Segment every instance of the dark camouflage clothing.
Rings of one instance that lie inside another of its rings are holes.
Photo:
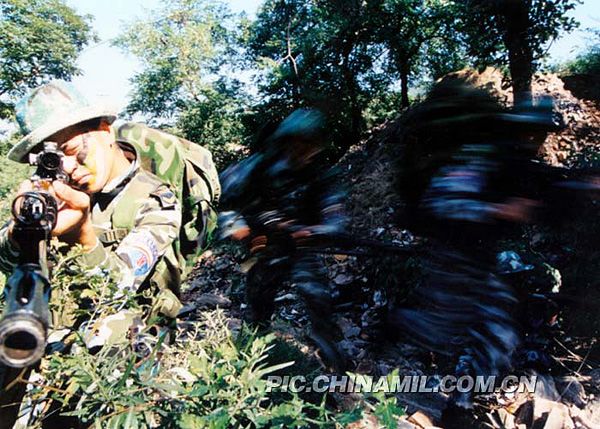
[[[251,319],[256,322],[264,322],[270,318],[274,309],[274,297],[285,281],[291,281],[305,302],[312,326],[311,336],[323,353],[328,364],[342,369],[343,363],[333,341],[333,328],[335,324],[332,320],[333,304],[327,277],[321,259],[315,252],[319,240],[344,231],[345,221],[342,208],[342,195],[335,183],[335,174],[317,163],[316,156],[322,149],[319,137],[320,116],[317,112],[309,110],[298,110],[288,117],[266,141],[264,151],[253,155],[245,160],[228,168],[221,176],[223,195],[221,199],[221,208],[234,210],[244,219],[251,233],[246,243],[255,262],[248,273],[246,290]]]

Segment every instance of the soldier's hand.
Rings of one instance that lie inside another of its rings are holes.
[[[511,222],[520,223],[528,223],[533,221],[534,213],[535,209],[540,207],[540,202],[538,201],[526,198],[514,197],[516,198],[511,198],[505,203],[496,205],[496,216],[497,218]]]
[[[309,245],[315,238],[317,234],[316,230],[312,227],[307,226],[303,228],[292,233],[291,236],[294,240],[295,244],[300,247]]]
[[[59,181],[54,181],[52,185],[52,189],[59,203],[59,208],[57,216],[57,222],[52,234],[60,239],[69,243],[77,243],[81,244],[86,248],[92,248],[96,243],[96,237],[92,227],[90,216],[90,196],[84,192],[75,189]]]

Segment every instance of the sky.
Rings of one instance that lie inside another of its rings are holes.
[[[84,49],[77,64],[82,71],[81,75],[74,78],[74,83],[91,101],[104,101],[112,104],[120,110],[127,104],[130,87],[129,80],[139,68],[139,63],[133,58],[124,54],[117,48],[111,46],[110,41],[120,33],[124,23],[147,16],[151,10],[160,7],[161,2],[157,0],[69,0],[66,2],[80,13],[93,15],[93,26],[101,40]],[[586,28],[600,28],[600,0],[585,0],[571,13],[581,24],[580,29],[568,35],[564,35],[552,44],[549,51],[551,63],[571,59],[586,46]],[[233,12],[245,12],[250,18],[254,17],[261,0],[232,0],[227,2]]]
[[[111,46],[111,41],[119,35],[124,24],[139,18],[147,17],[152,10],[159,8],[162,3],[158,0],[66,0],[68,4],[81,14],[88,14],[93,16],[92,25],[100,40],[85,48],[78,60],[78,66],[81,70],[82,74],[74,78],[73,82],[80,91],[92,101],[109,103],[122,110],[127,103],[130,87],[129,80],[141,66],[136,59],[123,53],[119,48]],[[254,17],[261,0],[232,0],[226,2],[234,13],[245,12],[250,18]]]

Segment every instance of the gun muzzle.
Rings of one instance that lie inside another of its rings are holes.
[[[34,317],[26,313],[14,313],[5,317],[0,324],[0,361],[6,365],[19,368],[30,366],[39,360],[44,354],[46,338],[46,329],[42,323]]]
[[[37,362],[44,355],[49,317],[48,305],[50,290],[49,280],[42,274],[39,264],[24,264],[16,268],[5,286],[6,311],[0,322],[0,362],[8,366],[19,368],[29,366]]]

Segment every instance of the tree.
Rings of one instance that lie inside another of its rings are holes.
[[[240,117],[245,105],[245,98],[238,81],[234,78],[225,78],[234,72],[239,53],[237,17],[231,14],[225,4],[214,1],[172,0],[151,14],[149,18],[136,21],[128,25],[115,44],[138,58],[142,64],[142,70],[131,79],[133,86],[132,98],[126,110],[130,114],[144,114],[151,123],[172,127],[186,138],[209,146],[214,152],[220,167],[229,157],[226,153],[228,144],[243,143]]]
[[[593,37],[590,39],[590,43],[584,51],[578,54],[576,58],[563,66],[564,71],[574,73],[596,75],[600,75],[600,29],[589,29],[589,30]]]
[[[401,107],[409,107],[409,98],[408,94],[410,81],[421,78],[427,74],[433,78],[464,65],[464,62],[454,56],[460,52],[459,36],[455,30],[454,6],[450,3],[437,0],[384,0],[371,16],[370,26],[377,41],[386,47],[388,55],[387,71],[399,76],[401,87]]]
[[[249,63],[260,64],[261,70],[256,81],[263,102],[256,106],[257,123],[266,120],[278,121],[292,110],[304,106],[319,107],[326,113],[330,134],[338,155],[351,145],[357,142],[365,128],[363,112],[375,94],[386,86],[387,78],[382,70],[378,70],[375,66],[383,51],[382,45],[374,42],[369,24],[371,14],[380,2],[376,0],[327,1],[323,0],[302,1],[294,0],[268,0],[263,5],[249,31],[248,46]]]
[[[459,0],[460,12],[463,23],[462,30],[467,35],[471,54],[476,58],[479,64],[487,64],[507,65],[512,79],[515,104],[531,104],[531,84],[532,74],[536,70],[538,61],[546,54],[547,43],[556,38],[561,31],[570,31],[577,25],[575,20],[567,16],[567,12],[573,9],[580,0]]]
[[[328,1],[268,0],[263,5],[249,32],[248,49],[250,63],[257,63],[262,67],[257,80],[260,94],[264,101],[255,109],[261,118],[280,119],[295,108],[303,106],[319,106],[328,114],[329,130],[338,154],[359,140],[367,126],[366,119],[375,120],[379,111],[389,118],[389,109],[380,105],[398,99],[396,82],[400,82],[400,104],[395,106],[396,110],[409,105],[409,85],[424,78],[438,77],[440,74],[465,65],[465,61],[459,58],[464,51],[464,43],[456,33],[453,3],[441,0],[374,0]]]
[[[79,72],[75,64],[77,57],[83,48],[92,41],[96,40],[90,25],[91,16],[80,16],[62,0],[0,0],[0,119],[9,117],[12,112],[12,103],[15,97],[21,96],[29,88],[35,87],[53,78],[68,79]]]

